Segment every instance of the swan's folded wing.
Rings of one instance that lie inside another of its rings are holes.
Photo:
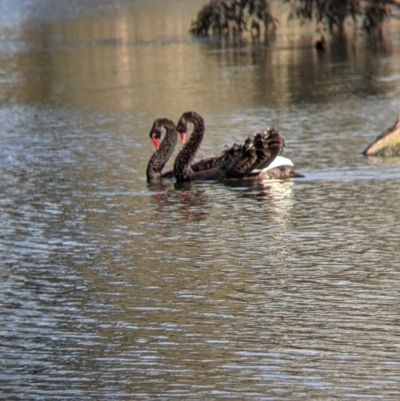
[[[224,160],[224,156],[225,155],[222,154],[218,155],[212,156],[205,158],[204,158],[197,162],[192,164],[191,167],[194,172],[196,172],[213,169],[218,168]]]
[[[276,156],[282,153],[285,145],[285,141],[283,137],[274,128],[270,128],[262,133],[258,133],[254,135],[254,148],[256,149],[257,159],[255,163],[252,167],[252,169],[263,169],[267,167],[271,163],[272,163]]]
[[[226,151],[225,152],[225,163],[221,167],[226,174],[226,178],[242,178],[254,176],[255,170],[259,170],[264,168],[270,164],[276,157],[279,154],[283,151],[285,143],[284,138],[275,129],[271,128],[264,132],[255,134],[247,138],[243,145],[235,145]]]
[[[243,145],[234,144],[231,148],[226,149],[224,152],[224,161],[219,168],[222,174],[228,179],[241,178],[245,176],[249,170],[251,172],[252,167],[257,160],[256,150],[253,145],[253,137],[248,137]]]

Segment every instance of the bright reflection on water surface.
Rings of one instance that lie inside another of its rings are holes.
[[[203,1],[134,1],[71,2],[26,1],[20,3],[4,1],[0,30],[1,117],[0,192],[1,357],[3,368],[0,378],[2,393],[9,399],[277,399],[398,399],[400,352],[398,314],[399,278],[399,160],[363,159],[359,154],[374,137],[395,121],[399,108],[399,57],[395,23],[389,27],[386,42],[373,46],[362,39],[333,42],[327,54],[317,55],[312,46],[312,33],[282,24],[275,41],[234,43],[197,41],[187,35],[187,28]],[[159,187],[148,187],[144,172],[153,148],[147,134],[155,118],[163,115],[177,120],[185,110],[196,109],[206,120],[207,134],[198,156],[209,155],[255,131],[272,125],[284,133],[287,143],[285,153],[307,177],[292,182],[235,183],[194,183],[179,191],[168,180]]]

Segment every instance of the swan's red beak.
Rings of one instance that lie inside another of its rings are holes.
[[[151,138],[154,145],[157,151],[159,149],[161,141],[153,135],[152,136]]]
[[[185,144],[186,140],[186,133],[179,131],[179,134],[181,138],[182,144]]]

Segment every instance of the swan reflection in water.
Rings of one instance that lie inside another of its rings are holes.
[[[295,185],[295,181],[291,180],[272,180],[268,179],[266,180],[253,182],[249,183],[245,186],[238,182],[225,182],[224,184],[236,192],[237,192],[240,197],[251,200],[256,212],[261,208],[269,215],[269,218],[281,220],[285,216],[292,210],[294,204],[293,193]]]
[[[215,182],[200,182],[186,183],[184,188],[175,189],[175,183],[169,180],[156,187],[149,186],[156,214],[161,214],[160,218],[178,218],[187,221],[202,221],[210,217],[214,219],[220,217],[214,213],[230,216],[229,210],[235,209],[251,218],[254,214],[254,220],[269,221],[274,221],[279,224],[285,224],[285,219],[292,209],[294,204],[293,195],[296,182],[288,180],[272,180],[244,182],[237,181]]]
[[[254,256],[258,255],[260,262],[257,266],[261,269],[265,269],[265,248],[268,243],[268,255],[279,255],[279,258],[286,260],[292,260],[296,258],[296,252],[293,246],[292,236],[294,217],[295,194],[296,182],[292,180],[269,180],[255,182],[247,187],[231,187],[232,192],[235,191],[239,202],[241,202],[240,211],[243,216],[242,221],[245,223],[238,225],[245,228],[241,235],[251,235],[251,240],[253,245],[252,252]]]
[[[203,220],[208,213],[210,206],[210,202],[208,196],[208,190],[206,190],[199,185],[192,185],[192,183],[186,183],[185,187],[180,187],[178,192],[176,189],[176,184],[173,179],[171,180],[165,180],[154,183],[148,184],[148,187],[151,192],[151,196],[157,212],[163,214],[163,215],[170,214],[171,216],[178,215],[184,218],[184,220],[189,220],[198,221]]]

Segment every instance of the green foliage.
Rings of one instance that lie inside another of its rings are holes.
[[[271,12],[268,0],[212,0],[201,9],[197,16],[197,18],[192,24],[190,31],[197,36],[220,35],[235,35],[240,34],[245,31],[251,31],[252,34],[258,36],[263,31],[265,32],[276,29],[276,19]]]
[[[280,0],[286,3],[290,3],[291,9],[288,19],[296,19],[312,21],[326,29],[331,33],[343,30],[346,18],[351,18],[355,24],[358,19],[362,19],[362,28],[371,36],[380,34],[383,23],[391,16],[390,6],[399,2],[392,0]],[[199,11],[196,19],[192,24],[190,31],[197,36],[222,35],[236,35],[248,31],[257,36],[264,32],[275,31],[277,19],[272,15],[269,0],[212,0]]]
[[[363,26],[364,30],[371,36],[375,36],[381,33],[381,29],[384,21],[392,15],[391,10],[385,1],[379,0],[370,1],[368,5],[366,6],[364,11]]]
[[[388,0],[367,0],[363,1],[359,0],[284,0],[291,5],[291,11],[289,15],[289,19],[297,18],[301,20],[306,20],[313,21],[328,28],[330,34],[336,30],[343,31],[345,20],[350,17],[355,24],[360,17],[362,20],[362,27],[368,34],[372,36],[380,33],[383,23],[391,15]]]
[[[291,2],[292,10],[288,18],[291,19],[295,16],[300,19],[314,21],[320,23],[327,24],[331,32],[335,27],[341,29],[342,29],[345,18],[351,16],[354,22],[356,20],[357,16],[361,14],[361,6],[359,0],[286,0],[286,2]]]

